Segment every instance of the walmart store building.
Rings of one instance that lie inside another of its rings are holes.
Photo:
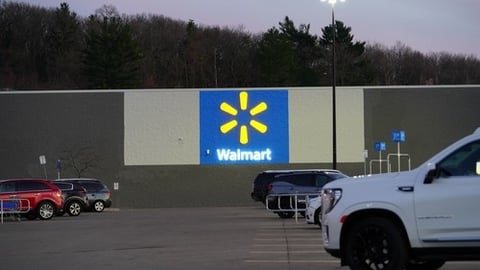
[[[250,197],[252,182],[257,173],[269,169],[304,168],[332,168],[332,92],[330,87],[310,87],[305,88],[179,89],[84,91],[22,91],[0,92],[0,157],[1,163],[0,178],[34,177],[51,178],[77,176],[71,165],[73,160],[82,177],[102,178],[112,190],[114,207],[127,208],[219,206],[242,206],[255,204]],[[462,85],[458,86],[363,87],[337,87],[336,100],[337,168],[348,175],[358,175],[370,170],[371,161],[398,151],[399,145],[415,167],[437,151],[480,126],[480,85]],[[397,143],[392,141],[392,131],[405,131],[405,142]],[[380,152],[374,147],[377,142],[386,142],[386,151]],[[43,154],[48,162],[44,166],[38,161]],[[409,169],[404,165],[400,165],[400,170]]]

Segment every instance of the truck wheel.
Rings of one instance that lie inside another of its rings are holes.
[[[409,261],[407,264],[405,269],[408,270],[435,270],[439,269],[443,266],[445,262],[444,261],[432,260],[433,261],[427,260],[423,260],[421,261]]]
[[[375,217],[362,220],[355,224],[348,233],[345,244],[345,256],[346,262],[352,270],[382,269],[383,270],[404,270],[408,259],[406,243],[402,236],[398,227],[392,222],[384,218],[379,218]]]
[[[321,212],[322,210],[320,206],[314,213],[314,224],[316,224],[320,226],[321,227],[322,227],[321,222]]]

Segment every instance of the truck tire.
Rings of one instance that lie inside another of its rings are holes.
[[[321,220],[321,216],[322,210],[320,206],[314,213],[314,224],[316,224],[321,227],[322,227]]]
[[[399,228],[391,221],[387,219],[378,217],[372,217],[356,222],[347,233],[347,237],[345,243],[345,259],[351,270],[383,269],[384,270],[404,270],[408,260],[408,255],[406,242],[401,233]]]

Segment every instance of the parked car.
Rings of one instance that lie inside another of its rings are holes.
[[[257,175],[253,182],[251,196],[254,201],[259,201],[265,204],[266,202],[266,198],[268,194],[268,185],[275,181],[275,176],[301,172],[309,172],[318,171],[318,169],[293,169],[291,170],[267,170],[262,172]]]
[[[64,204],[61,190],[57,186],[53,185],[50,181],[41,179],[10,179],[6,180],[0,180],[0,199],[15,202],[22,202],[18,208],[21,210],[28,219],[34,219],[38,217],[43,220],[51,219],[58,209],[62,209]],[[18,199],[20,201],[13,201]],[[29,201],[27,202],[23,203],[23,201]]]
[[[334,180],[347,177],[346,175],[337,170],[332,170],[325,169],[307,172],[298,172],[287,174],[281,174],[276,176],[273,182],[268,185],[267,205],[269,210],[271,210],[283,218],[289,218],[294,216],[296,210],[300,212],[300,214],[305,215],[306,203],[305,203],[310,197],[314,197],[319,195],[324,185]]]
[[[60,216],[66,213],[71,216],[77,216],[83,211],[89,208],[89,205],[87,195],[87,190],[78,183],[61,181],[52,181],[52,183],[61,189],[64,202],[64,206],[62,209],[58,209],[57,215]]]
[[[78,183],[79,184],[86,189],[87,193],[87,198],[89,205],[89,210],[92,210],[96,212],[102,212],[105,208],[109,208],[112,204],[111,197],[111,193],[108,187],[104,184],[102,180],[97,179],[83,178],[68,178],[66,179],[60,179],[57,181],[62,181],[74,183]]]
[[[316,196],[314,197],[309,199],[306,203],[306,209],[305,214],[306,222],[309,224],[313,224],[321,226],[321,198],[320,196]]]

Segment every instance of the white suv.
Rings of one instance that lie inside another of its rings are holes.
[[[334,181],[324,186],[322,193],[322,233],[325,249],[332,255],[341,259],[341,264],[349,266],[351,270],[368,269],[399,270],[412,270],[416,269],[429,270],[439,269],[447,260],[480,260],[480,127],[474,133],[454,143],[412,171],[378,175],[362,178],[346,178]]]

